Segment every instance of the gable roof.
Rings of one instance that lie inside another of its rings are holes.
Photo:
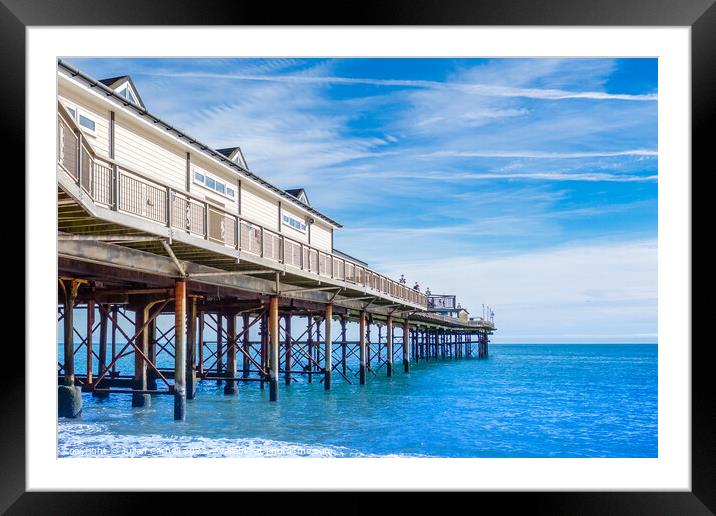
[[[280,196],[289,199],[302,208],[334,226],[340,228],[341,224],[282,190],[237,164],[208,146],[189,136],[151,113],[143,106],[138,106],[131,103],[126,99],[104,84],[62,61],[58,59],[58,67],[65,70],[72,78],[78,78],[91,88],[98,88],[104,91],[106,95],[125,108],[132,108],[138,116],[148,118],[161,127],[174,134],[178,139],[183,140],[204,154],[221,162],[265,187]]]
[[[226,148],[220,149],[216,151],[248,170],[248,165],[241,149],[238,145],[235,147]]]
[[[218,153],[219,152],[227,157],[231,157],[231,155],[240,147],[236,146],[238,147],[233,147],[220,149],[216,149]]]
[[[111,89],[116,92],[123,84],[128,83],[131,87],[133,95],[135,96],[139,106],[145,108],[144,104],[137,88],[129,75],[125,75],[102,79],[98,81]]]
[[[306,204],[310,205],[310,202],[308,198],[307,194],[303,188],[299,188],[295,189],[289,189],[285,190],[286,192],[302,202],[306,203]]]

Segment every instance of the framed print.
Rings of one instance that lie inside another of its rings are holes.
[[[713,111],[716,7],[708,0],[656,7],[647,3],[475,2],[366,4],[350,16],[303,7],[280,10],[239,3],[208,14],[191,3],[109,4],[2,2],[6,149],[26,148],[26,347],[7,346],[3,423],[3,509],[13,513],[85,510],[102,491],[495,491],[502,507],[522,500],[548,513],[705,513],[713,510],[713,408],[705,346],[691,340],[691,170],[705,160]]]

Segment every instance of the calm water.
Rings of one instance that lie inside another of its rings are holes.
[[[391,379],[369,375],[367,386],[349,385],[336,378],[333,391],[325,392],[321,383],[298,383],[287,388],[281,384],[279,403],[268,403],[268,389],[261,391],[257,383],[239,384],[239,399],[223,396],[223,387],[210,380],[199,385],[196,399],[187,401],[187,421],[173,422],[173,397],[155,395],[150,408],[132,409],[129,395],[115,395],[103,401],[83,393],[84,410],[80,420],[59,420],[58,449],[59,456],[319,456],[338,457],[371,456],[506,457],[657,457],[657,345],[490,345],[490,358],[437,361],[413,367],[409,376],[399,372]]]

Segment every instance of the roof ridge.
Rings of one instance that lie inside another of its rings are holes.
[[[339,228],[343,226],[338,222],[312,207],[302,202],[278,187],[232,161],[211,147],[187,135],[184,131],[180,131],[170,124],[149,112],[146,108],[133,104],[117,94],[110,88],[103,83],[66,63],[61,59],[57,59],[58,66],[65,69],[74,77],[78,76],[91,85],[103,89],[117,101],[121,102],[124,107],[130,107],[136,110],[140,116],[148,116],[165,127],[167,131],[173,131],[180,139],[184,138],[192,145],[213,158],[219,158],[222,163],[237,169],[243,174],[283,197],[288,198],[307,211],[318,216],[327,222]]]

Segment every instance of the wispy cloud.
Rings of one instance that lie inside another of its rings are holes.
[[[499,330],[493,338],[496,342],[522,341],[527,342],[575,341],[608,342],[641,341],[655,342],[657,315],[657,246],[655,240],[625,241],[598,240],[572,243],[558,247],[490,257],[468,256],[439,259],[391,262],[382,264],[393,274],[404,273],[410,282],[418,278],[423,288],[457,294],[463,305],[470,308],[472,315],[478,315],[483,302],[494,308]]]
[[[240,145],[253,171],[282,188],[305,187],[314,206],[345,224],[335,235],[336,247],[368,261],[383,273],[406,275],[436,289],[457,294],[475,314],[483,302],[497,307],[501,335],[542,336],[649,335],[655,331],[654,285],[656,214],[658,179],[656,66],[645,76],[627,60],[607,59],[374,60],[222,59],[120,60],[82,60],[80,68],[100,78],[130,72],[150,109],[215,148]]]
[[[613,182],[654,182],[658,180],[658,176],[654,174],[646,175],[624,175],[604,173],[576,173],[554,172],[527,172],[523,173],[505,172],[494,172],[476,173],[431,171],[418,174],[411,172],[366,172],[368,173],[358,172],[357,176],[366,179],[401,179],[423,181],[448,181],[455,182],[468,181],[513,180],[520,179],[538,181],[560,181]]]
[[[504,151],[497,150],[475,151],[438,151],[427,154],[418,155],[419,158],[517,158],[540,159],[574,159],[604,157],[637,156],[642,156],[655,157],[659,154],[656,150],[636,149],[635,150],[613,151],[575,152],[559,152],[537,151],[513,150]]]
[[[260,75],[200,72],[192,72],[157,71],[153,72],[143,72],[147,75],[180,78],[251,81],[300,84],[337,85],[363,85],[412,88],[457,90],[483,96],[506,97],[515,97],[548,100],[582,99],[597,100],[656,101],[659,97],[655,94],[621,94],[593,91],[569,91],[558,89],[524,88],[485,84],[415,80],[376,79],[364,78],[299,75]]]

